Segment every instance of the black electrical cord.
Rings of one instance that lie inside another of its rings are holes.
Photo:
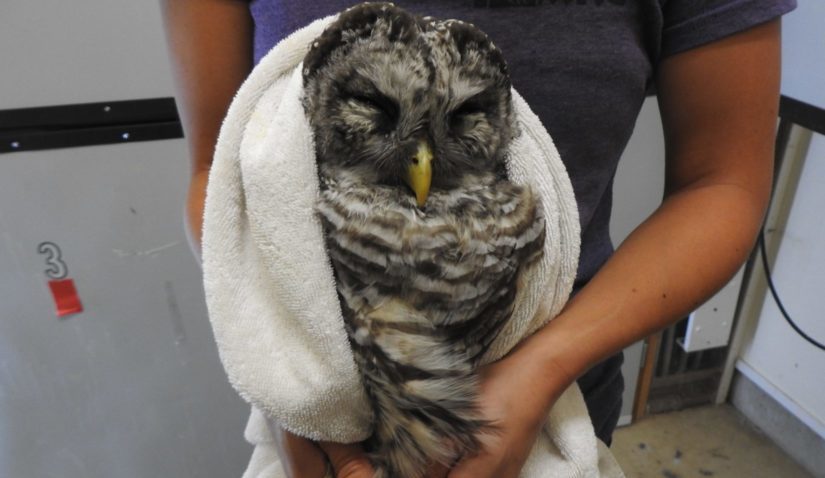
[[[797,333],[814,346],[824,351],[825,351],[825,345],[824,345],[808,335],[792,320],[783,305],[773,284],[771,271],[768,262],[765,243],[764,230],[761,230],[759,237],[759,245],[762,259],[762,263],[765,271],[767,282],[775,302],[784,318],[788,323]]]

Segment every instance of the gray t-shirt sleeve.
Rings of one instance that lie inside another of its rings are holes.
[[[660,59],[722,38],[778,17],[796,8],[796,0],[666,0],[663,5],[663,22],[661,52]]]

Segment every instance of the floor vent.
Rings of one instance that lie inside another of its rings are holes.
[[[727,348],[722,347],[694,352],[686,352],[680,343],[685,335],[688,322],[687,318],[664,330],[655,369],[651,383],[648,401],[647,412],[653,414],[679,410],[690,407],[704,405],[713,403],[725,361]]]

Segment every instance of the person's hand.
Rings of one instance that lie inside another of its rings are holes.
[[[374,474],[374,470],[365,452],[360,444],[344,444],[329,442],[321,442],[319,445],[329,459],[333,469],[335,478],[372,478]]]
[[[498,428],[493,432],[481,436],[482,448],[478,454],[462,458],[450,471],[447,478],[517,478],[531,450],[546,419],[547,412],[566,387],[569,381],[560,371],[543,369],[529,354],[529,350],[521,349],[512,354],[481,369],[480,409],[483,416]]]
[[[517,478],[545,421],[548,410],[572,380],[561,367],[548,367],[547,363],[535,359],[529,346],[524,343],[508,356],[481,369],[479,405],[482,416],[496,425],[495,431],[481,436],[482,448],[476,455],[463,457],[450,471],[439,465],[434,465],[426,474],[427,478]],[[290,478],[322,478],[326,470],[327,456],[334,469],[335,478],[372,478],[374,469],[360,444],[315,443],[282,430],[277,430],[279,450],[285,470]]]
[[[374,471],[360,444],[342,444],[330,442],[316,443],[310,440],[291,433],[270,422],[270,427],[276,443],[281,463],[286,473],[289,478],[325,478],[328,464],[332,466],[335,478],[372,478]]]
[[[286,473],[289,478],[325,478],[328,464],[332,466],[334,478],[373,478],[374,470],[361,444],[343,444],[331,442],[323,442],[317,443],[284,430],[274,423],[270,423],[272,433],[275,438],[281,463]],[[427,471],[426,478],[446,478],[450,469],[438,464],[433,464]]]
[[[275,442],[280,460],[287,477],[292,478],[324,478],[327,468],[327,459],[323,451],[316,443],[288,432],[273,422],[270,422],[270,429]]]
[[[372,478],[374,473],[374,469],[360,444],[342,444],[327,442],[321,442],[320,446],[329,458],[335,473],[335,478]],[[433,464],[428,469],[424,478],[446,478],[448,474],[449,469],[439,464]]]
[[[360,444],[355,444],[349,445],[326,442],[322,442],[320,446],[328,456],[335,472],[335,478],[372,478],[374,473],[374,469]],[[428,469],[424,478],[447,478],[449,469],[439,464],[433,464]]]

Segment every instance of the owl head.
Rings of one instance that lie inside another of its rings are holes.
[[[322,178],[346,175],[368,185],[408,188],[420,207],[424,205],[430,191],[453,189],[473,176],[505,174],[505,155],[514,131],[509,76],[503,56],[484,33],[469,23],[415,16],[389,3],[365,3],[346,10],[313,42],[303,62],[304,107],[314,134],[319,171]]]

